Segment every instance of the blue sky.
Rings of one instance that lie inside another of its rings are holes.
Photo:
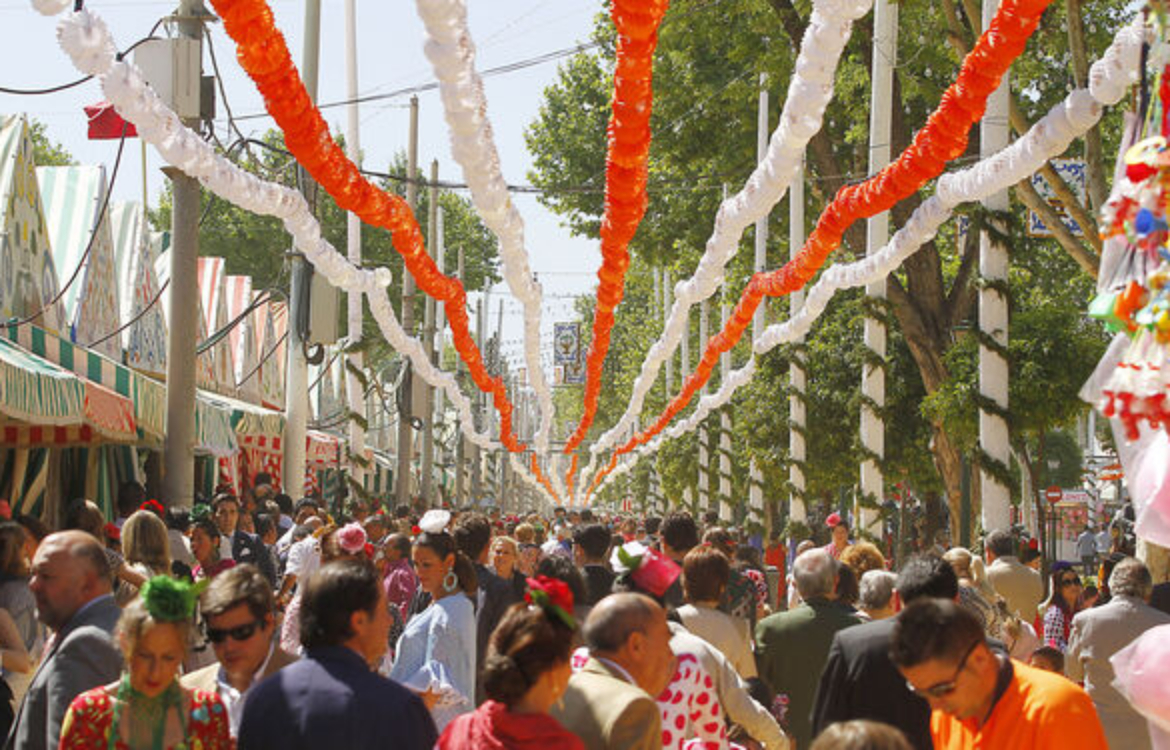
[[[587,41],[594,14],[604,10],[600,0],[471,0],[469,13],[480,70],[537,56]],[[413,1],[358,1],[359,90],[362,95],[388,92],[434,80],[422,50],[423,34]],[[572,318],[572,295],[592,291],[600,258],[596,243],[572,237],[530,194],[514,196],[525,223],[530,262],[545,290],[543,349],[551,355],[552,322]],[[27,88],[48,87],[79,76],[56,43],[55,19],[42,17],[25,0],[0,0],[0,86]],[[524,145],[523,130],[538,113],[543,89],[555,80],[557,61],[485,79],[489,110],[505,178],[510,183],[524,183],[532,161]],[[81,162],[112,165],[117,142],[86,141],[83,106],[102,99],[98,83],[91,82],[67,91],[40,97],[0,95],[0,113],[25,112],[46,124],[51,138],[60,142]],[[406,147],[408,124],[407,96],[361,106],[361,140],[367,168],[384,170],[394,152]],[[319,102],[345,99],[344,0],[323,0]],[[94,0],[86,4],[105,18],[120,48],[146,35],[157,19],[171,11],[177,3],[164,0]],[[432,159],[439,158],[441,179],[462,180],[451,154],[437,90],[420,93],[420,166],[427,170]],[[262,100],[235,60],[235,48],[218,23],[212,25],[213,40],[229,103],[236,116],[263,113]],[[507,290],[502,283],[494,289],[491,322],[495,324],[498,299],[505,299],[504,329],[505,353],[514,361],[519,361],[522,317],[519,304],[503,294]],[[138,141],[130,141],[113,194],[120,200],[142,200],[142,163]],[[294,0],[269,0],[298,63],[302,46],[303,4]],[[150,150],[147,163],[147,187],[153,203],[162,186],[161,160]],[[273,125],[265,116],[239,123],[245,133],[260,133]],[[335,130],[345,130],[345,109],[327,110],[326,119]],[[218,108],[221,138],[227,121],[222,101]],[[211,67],[205,50],[204,69],[210,75]]]

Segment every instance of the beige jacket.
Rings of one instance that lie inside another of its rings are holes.
[[[750,625],[746,619],[733,617],[711,606],[704,604],[687,604],[676,610],[684,626],[692,633],[702,638],[723,653],[730,661],[740,676],[745,680],[758,676],[752,645]]]
[[[631,683],[602,663],[592,658],[570,680],[560,706],[554,706],[551,713],[565,728],[580,737],[587,750],[661,750],[662,723],[658,707],[654,699],[638,686]]]
[[[1039,605],[1044,598],[1044,585],[1039,572],[1023,564],[1015,556],[1004,556],[996,559],[987,569],[988,579],[996,591],[1005,601],[1010,611],[1030,623],[1037,617]]]

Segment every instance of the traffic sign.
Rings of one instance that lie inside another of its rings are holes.
[[[1063,490],[1058,486],[1054,485],[1049,487],[1045,491],[1045,497],[1050,504],[1055,504],[1061,500],[1063,496]]]

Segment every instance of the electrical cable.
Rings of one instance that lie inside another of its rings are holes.
[[[275,353],[288,337],[288,331],[286,330],[271,348],[257,364],[254,368],[247,373],[237,384],[237,388],[241,386],[260,370],[261,366]]]
[[[196,355],[202,354],[220,342],[238,325],[260,305],[270,300],[271,294],[267,292],[258,296],[242,311],[224,327],[214,332],[196,346]]]
[[[91,349],[99,346],[115,336],[121,333],[142,319],[153,307],[161,298],[162,295],[169,285],[170,279],[167,279],[162,285],[152,300],[136,315],[128,321],[110,333],[100,338],[85,345],[86,347]]]

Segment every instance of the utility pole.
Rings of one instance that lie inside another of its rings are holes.
[[[1009,317],[1008,300],[999,285],[1006,285],[1009,261],[1008,248],[995,242],[987,232],[981,232],[980,240],[979,273],[987,283],[979,291],[979,329],[984,335],[979,348],[979,386],[981,395],[995,404],[995,411],[990,411],[981,404],[979,423],[979,449],[983,454],[981,474],[981,526],[986,532],[1010,526],[1010,487],[986,467],[990,459],[1006,471],[1010,457],[1010,439],[1005,414],[1008,408],[1009,382],[1008,362],[1003,353],[1007,349]],[[1010,67],[995,92],[989,97],[981,127],[980,155],[985,158],[998,152],[1009,144],[1008,115],[1010,99]],[[1008,192],[1004,190],[986,199],[983,205],[990,211],[1006,211],[1009,207]],[[998,0],[982,0],[983,28],[988,27],[998,7]],[[951,530],[954,538],[958,539],[959,519],[953,517]],[[996,344],[997,349],[987,348],[987,337]]]
[[[423,385],[424,401],[423,416],[424,420],[422,462],[422,496],[429,506],[434,500],[433,468],[434,464],[434,388],[429,384]],[[438,160],[432,160],[428,200],[428,247],[430,252],[434,253],[437,244],[438,208],[438,190],[437,185],[439,169]],[[424,346],[431,362],[435,363],[435,299],[428,295],[425,300],[424,315]]]
[[[804,368],[804,353],[792,358],[789,370],[791,393],[789,400],[789,424],[790,457],[789,479],[791,490],[789,498],[789,522],[804,523],[807,517],[804,492],[806,487],[806,480],[803,469],[807,454],[805,437],[807,420],[805,396],[807,385],[807,374]],[[805,242],[804,186],[805,174],[802,154],[802,162],[789,188],[789,256],[796,257]],[[790,304],[789,318],[794,317],[804,305],[804,290],[798,290],[789,296]],[[802,539],[790,539],[790,548]],[[804,339],[802,335],[795,343],[803,345]]]
[[[662,318],[664,327],[669,317],[672,301],[672,275],[669,268],[665,267],[662,270]],[[673,370],[674,358],[672,354],[665,362],[665,383],[666,397],[669,401],[673,394]]]
[[[456,432],[455,443],[455,501],[456,507],[462,507],[465,502],[465,466],[466,440],[462,428]],[[457,272],[460,282],[464,282],[464,252],[461,245],[457,251]],[[463,370],[462,358],[456,357],[456,376],[458,380]],[[475,427],[474,422],[471,427]]]
[[[405,394],[399,393],[398,404],[406,404],[407,415],[399,414],[396,490],[397,505],[409,505],[411,501],[411,466],[413,462],[413,437],[411,421],[413,406],[413,378],[402,378],[400,388],[406,388]],[[413,213],[417,205],[418,111],[418,96],[411,96],[410,107],[406,200]],[[404,267],[402,285],[401,321],[407,336],[414,334],[414,279]],[[410,367],[404,357],[404,367]]]
[[[763,473],[753,455],[749,468],[749,519],[760,525],[766,532],[770,531],[768,516],[764,508]],[[762,162],[766,157],[769,138],[769,110],[768,77],[766,73],[761,73],[757,125],[757,162]],[[755,224],[754,270],[758,274],[766,270],[767,241],[769,236],[768,221],[769,217],[766,212]],[[766,298],[758,307],[753,319],[752,334],[753,344],[762,335],[766,321],[766,310],[767,302]]]
[[[198,180],[173,168],[166,170],[173,188],[172,245],[170,252],[170,332],[167,345],[167,431],[164,441],[164,500],[171,507],[191,507],[194,495],[194,472],[196,377],[199,297],[197,264],[198,256],[198,222],[201,209],[201,188]],[[201,0],[180,0],[177,26],[181,37],[201,44],[205,11]],[[182,120],[185,126],[198,128],[198,118]]]
[[[860,438],[865,454],[860,466],[860,495],[855,514],[860,531],[880,539],[882,532],[881,515],[878,510],[864,505],[867,499],[881,504],[884,498],[883,474],[879,461],[884,459],[884,421],[878,410],[885,406],[885,370],[875,362],[885,361],[887,350],[887,332],[884,323],[879,319],[867,315],[864,322],[864,344],[872,359],[862,363],[862,402],[860,406]],[[889,164],[891,151],[892,83],[897,52],[898,4],[889,0],[875,0],[871,85],[869,175],[875,175]],[[889,236],[889,212],[884,212],[867,219],[867,255],[873,256],[887,244]],[[867,285],[866,293],[871,299],[884,301],[886,297],[886,279],[881,279]]]
[[[291,255],[291,276],[286,364],[285,401],[285,425],[283,451],[283,488],[288,493],[299,496],[303,493],[306,464],[306,440],[308,413],[308,375],[305,348],[308,331],[311,277],[312,271],[302,254],[293,251]],[[305,0],[305,32],[301,72],[303,83],[311,101],[316,103],[318,90],[319,47],[321,0]],[[305,170],[300,168],[301,187],[312,212],[316,209],[315,186]]]
[[[704,511],[717,509],[711,497],[709,448],[710,434],[708,427],[708,420],[704,419],[700,423],[698,429],[699,495],[699,506]],[[704,351],[708,337],[709,315],[709,299],[703,299],[700,303],[699,334],[699,352]],[[706,395],[708,387],[705,381],[700,390],[701,395]]]
[[[718,447],[719,459],[719,508],[720,520],[725,524],[730,524],[733,520],[733,510],[731,492],[731,426],[730,405],[725,405],[719,409],[720,435]],[[732,353],[728,351],[721,355],[721,365],[720,388],[726,383],[732,368]],[[721,330],[726,328],[730,314],[730,307],[725,300],[721,305]]]
[[[442,344],[444,336],[445,319],[443,306],[430,300],[434,324],[430,348],[432,362],[437,365],[441,364]],[[433,246],[437,265],[445,274],[445,256],[444,217],[443,210],[436,200]],[[442,424],[445,413],[445,397],[442,390],[431,389],[433,402],[430,417],[434,426]],[[441,443],[436,460],[441,464],[445,464],[447,457]],[[446,469],[440,469],[440,492],[446,476]]]
[[[361,168],[358,92],[356,13],[356,0],[345,0],[346,70],[347,114],[346,148],[349,159]],[[347,296],[347,323],[348,343],[352,351],[347,355],[350,366],[361,372],[364,364],[364,356],[359,347],[362,340],[363,312],[363,293],[351,291]],[[366,438],[364,428],[355,420],[349,419],[349,438],[351,454],[359,458],[350,462],[351,477],[357,484],[364,487],[366,472],[359,462],[364,459]],[[361,229],[363,223],[354,212],[347,212],[347,254],[349,261],[360,268],[362,262]],[[349,410],[364,415],[365,395],[360,380],[347,368]]]
[[[471,486],[471,499],[474,503],[481,497],[482,489],[482,464],[481,449],[476,445],[471,445],[473,456]],[[476,303],[476,317],[477,343],[482,352],[485,345],[485,302],[486,292]],[[474,389],[474,405],[476,426],[478,430],[483,420],[481,416],[482,394],[479,390]],[[460,251],[460,258],[463,259],[463,250],[461,246]]]

